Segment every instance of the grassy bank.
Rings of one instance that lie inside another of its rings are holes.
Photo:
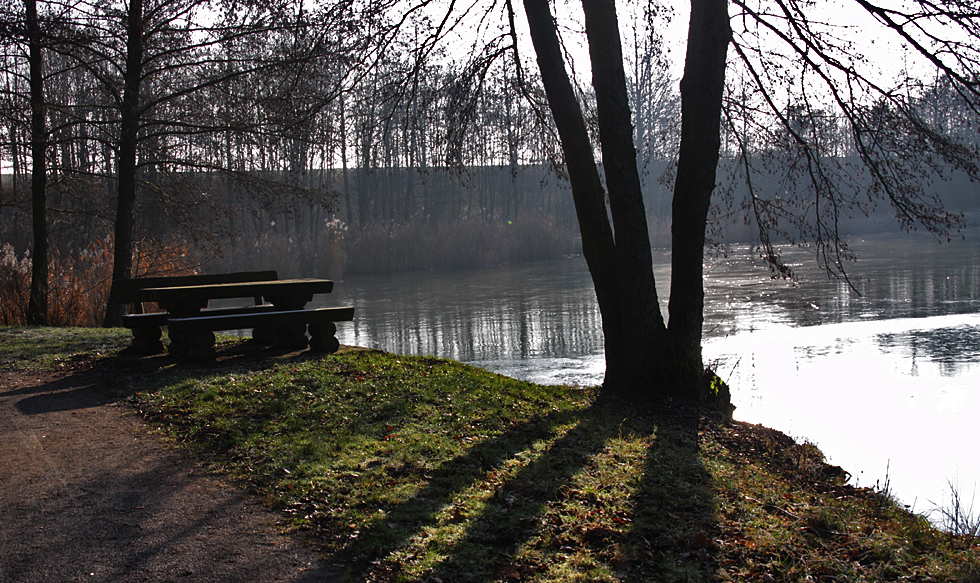
[[[935,531],[924,518],[907,513],[884,493],[847,486],[840,468],[826,465],[816,447],[796,443],[777,431],[740,423],[724,425],[684,408],[662,406],[641,410],[603,399],[594,388],[537,386],[447,361],[354,350],[326,357],[256,351],[229,341],[215,365],[196,365],[164,356],[138,359],[117,350],[70,373],[98,375],[101,368],[118,370],[123,362],[140,374],[127,396],[152,424],[219,470],[241,478],[335,563],[346,565],[351,581],[980,581],[979,541]],[[53,367],[67,353],[72,330],[0,328],[0,367]],[[39,339],[32,351],[7,347],[29,332]],[[118,342],[119,331],[108,331],[103,341]]]
[[[131,338],[130,331],[123,329],[76,328],[13,327],[0,327],[0,371],[11,370],[42,372],[70,369],[104,358],[115,356],[130,344]]]

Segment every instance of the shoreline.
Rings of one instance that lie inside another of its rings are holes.
[[[596,581],[673,580],[787,580],[809,575],[846,581],[887,580],[898,576],[968,581],[980,574],[975,558],[979,542],[942,533],[894,504],[884,493],[843,484],[840,469],[826,464],[816,447],[795,442],[777,430],[743,423],[719,424],[688,409],[639,411],[604,402],[590,389],[530,385],[448,361],[352,349],[331,357],[252,350],[235,341],[223,343],[218,363],[206,367],[166,357],[137,357],[118,351],[127,336],[119,331],[92,332],[103,340],[63,339],[73,331],[29,329],[53,342],[31,341],[30,353],[5,350],[14,331],[0,327],[0,360],[7,376],[15,367],[10,353],[31,355],[26,377],[59,376],[85,383],[108,382],[118,404],[95,407],[92,412],[121,407],[135,411],[182,454],[205,464],[207,475],[226,476],[231,488],[246,488],[270,506],[290,529],[316,547],[328,564],[343,564],[354,581],[417,581],[458,577],[462,572],[481,573],[490,580],[570,580],[584,576]],[[21,386],[20,402],[38,392]],[[517,548],[494,532],[522,542]],[[115,349],[104,348],[108,337],[118,341]],[[85,343],[102,342],[93,353]]]

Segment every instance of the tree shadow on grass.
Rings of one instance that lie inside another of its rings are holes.
[[[554,412],[512,427],[497,437],[480,441],[468,449],[466,453],[429,472],[427,485],[403,502],[385,509],[384,519],[376,521],[354,532],[336,559],[341,562],[360,561],[362,568],[370,562],[376,563],[393,550],[404,547],[427,526],[437,524],[439,515],[448,511],[452,521],[459,520],[461,508],[449,509],[457,497],[475,484],[494,479],[510,458],[533,447],[535,443],[553,436],[554,427],[572,422],[577,415],[573,412]]]
[[[350,544],[343,555],[371,559],[351,571],[353,581],[517,581],[540,577],[546,580],[631,581],[694,581],[711,579],[714,524],[710,477],[698,458],[698,414],[663,415],[635,410],[613,400],[601,399],[583,411],[541,416],[473,447],[465,454],[445,464],[427,486],[410,499],[394,507]]]
[[[698,414],[677,415],[678,406],[664,403],[657,412],[628,407],[611,399],[600,398],[585,409],[547,413],[513,425],[497,436],[476,440],[463,454],[419,472],[421,488],[401,502],[380,504],[379,512],[354,532],[343,532],[329,510],[321,508],[314,492],[301,512],[322,513],[320,527],[312,520],[314,534],[342,538],[331,561],[350,565],[349,578],[358,581],[515,581],[531,579],[609,581],[694,581],[711,579],[714,524],[710,476],[699,459],[697,446]],[[172,382],[204,375],[220,375],[269,364],[231,355],[212,365],[199,365],[164,357],[141,361],[156,368],[144,374],[155,382]],[[367,407],[352,414],[364,419],[379,413]],[[358,432],[368,436],[375,429],[358,422]],[[35,394],[20,404],[36,410]],[[104,362],[95,366],[112,368],[120,363]],[[384,415],[399,415],[396,409],[381,411]],[[79,382],[95,371],[78,374]],[[363,407],[387,405],[364,402]]]

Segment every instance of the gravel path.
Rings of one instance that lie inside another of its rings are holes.
[[[276,515],[255,502],[238,484],[224,482],[198,468],[192,460],[147,432],[129,406],[109,403],[113,384],[125,383],[126,371],[84,370],[52,374],[0,372],[0,583],[67,582],[339,582],[341,566],[325,564],[296,538],[279,532]]]

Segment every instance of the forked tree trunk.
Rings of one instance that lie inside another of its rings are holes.
[[[547,0],[525,0],[524,4],[544,85],[563,149],[583,241],[583,249],[595,287],[605,335],[606,376],[603,389],[640,400],[666,395],[701,399],[700,355],[678,348],[669,337],[660,310],[653,273],[651,249],[642,199],[614,0],[583,0],[593,73],[606,184],[602,184],[584,119],[564,66],[555,24]],[[609,213],[604,202],[608,190]]]

